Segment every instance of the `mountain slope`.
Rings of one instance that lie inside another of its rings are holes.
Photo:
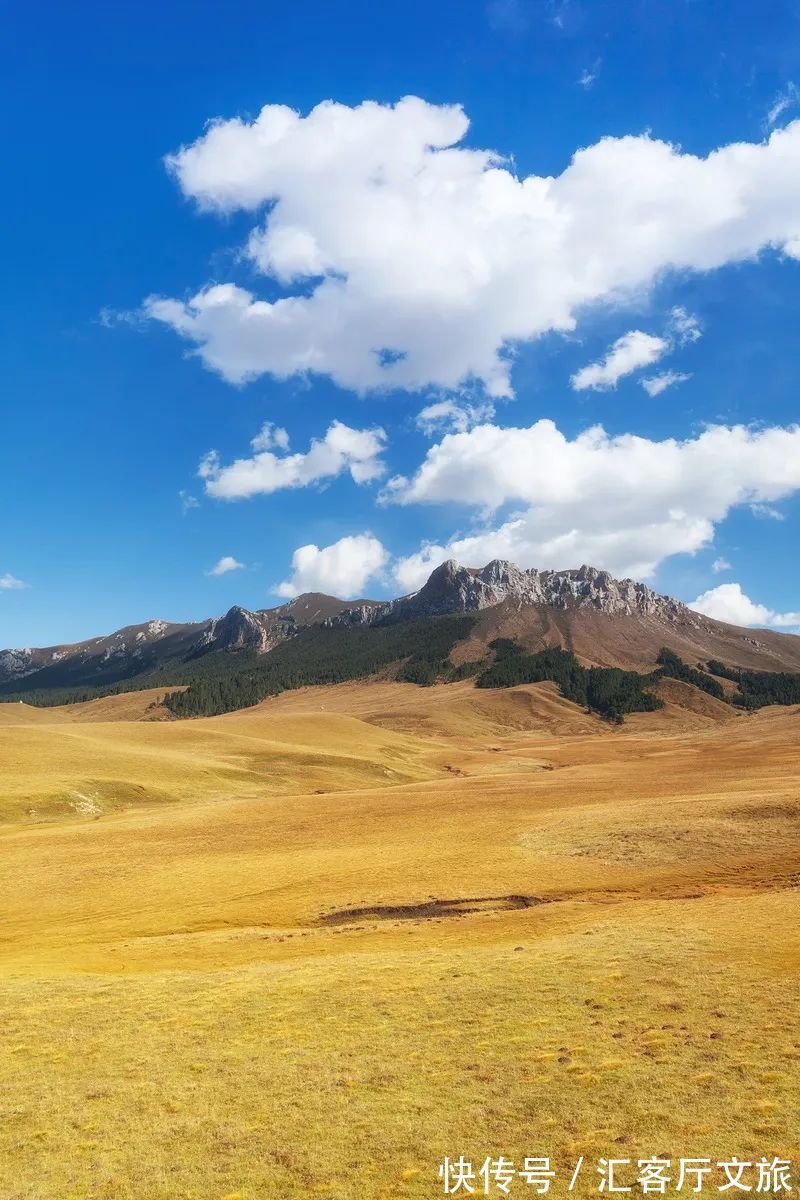
[[[752,670],[800,672],[800,637],[769,630],[751,630],[710,620],[688,609],[671,618],[607,612],[591,607],[575,606],[564,610],[543,606],[523,607],[511,598],[481,612],[470,638],[454,649],[453,660],[457,663],[473,660],[482,656],[490,642],[498,637],[513,638],[529,650],[537,651],[553,645],[571,650],[587,665],[614,666],[629,670],[650,671],[661,648],[668,647],[689,663],[714,658]]]
[[[242,666],[269,653],[313,627],[335,630],[378,628],[456,614],[477,614],[471,630],[453,646],[449,657],[456,666],[486,657],[488,645],[497,637],[513,638],[529,651],[558,646],[571,651],[585,664],[648,671],[654,667],[659,650],[666,645],[688,663],[715,658],[731,666],[755,670],[800,672],[800,636],[764,630],[752,631],[714,621],[634,580],[616,580],[607,572],[590,567],[561,571],[524,570],[498,559],[477,570],[449,561],[437,568],[420,591],[388,602],[363,600],[348,602],[318,593],[305,594],[274,608],[254,612],[235,605],[225,615],[190,625],[153,621],[73,645],[0,651],[0,695],[59,689],[100,689],[141,682],[141,686],[186,682],[202,658],[202,672],[230,673],[231,663],[220,656],[237,653]]]
[[[87,687],[106,687],[214,652],[245,651],[260,654],[268,652],[300,630],[329,620],[347,607],[345,601],[319,593],[308,593],[275,608],[252,612],[239,606],[232,607],[225,615],[196,623],[178,624],[155,620],[122,629],[111,634],[73,644],[62,644],[50,647],[0,650],[0,693]],[[371,602],[359,601],[366,607]]]

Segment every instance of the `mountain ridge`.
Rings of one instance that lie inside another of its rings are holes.
[[[451,559],[439,565],[418,591],[385,602],[365,599],[347,601],[321,593],[304,593],[274,608],[251,610],[235,604],[225,614],[198,622],[178,623],[155,620],[125,627],[104,637],[48,647],[0,650],[0,691],[8,693],[20,685],[25,689],[112,685],[152,670],[217,652],[267,654],[308,627],[347,628],[466,613],[480,615],[471,650],[454,655],[455,661],[486,646],[493,636],[515,636],[532,648],[557,645],[573,650],[586,661],[645,670],[663,644],[694,657],[716,657],[743,668],[800,671],[800,637],[770,630],[752,631],[713,620],[633,579],[618,580],[607,571],[586,565],[564,570],[523,569],[508,561],[496,559],[479,568],[466,567]]]
[[[396,599],[364,607],[356,604],[342,613],[340,619],[368,623],[389,617],[429,616],[455,612],[479,611],[513,598],[523,605],[541,605],[555,608],[588,607],[610,614],[654,616],[670,621],[691,612],[682,602],[655,592],[646,585],[631,579],[617,580],[609,572],[586,565],[576,569],[556,570],[522,569],[507,560],[494,559],[481,568],[468,568],[451,559],[436,567],[421,590]]]

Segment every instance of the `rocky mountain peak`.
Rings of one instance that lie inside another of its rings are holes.
[[[239,606],[232,606],[226,614],[215,623],[211,640],[215,649],[228,650],[250,650],[260,653],[268,648],[268,632],[264,622],[260,620],[257,615]]]
[[[451,559],[437,567],[420,590],[408,596],[366,609],[356,605],[332,620],[352,623],[370,623],[385,618],[404,619],[418,616],[477,611],[505,602],[561,608],[590,608],[608,615],[635,615],[653,617],[669,621],[689,615],[689,610],[682,603],[654,592],[645,585],[629,579],[617,580],[606,571],[587,565],[574,569],[558,571],[523,569],[506,560],[496,559],[479,568],[468,568]]]

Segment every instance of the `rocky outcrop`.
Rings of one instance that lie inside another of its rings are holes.
[[[19,679],[24,678],[38,668],[31,650],[27,648],[23,649],[11,649],[0,651],[0,681]]]
[[[267,652],[296,631],[295,623],[291,617],[273,619],[268,611],[255,613],[235,605],[221,618],[214,620],[205,644],[211,649],[227,651],[239,651],[246,650],[261,654]]]
[[[418,592],[381,605],[358,605],[331,619],[333,623],[369,624],[382,619],[408,619],[419,616],[478,611],[510,600],[520,605],[547,606],[560,609],[587,608],[610,615],[635,615],[653,617],[668,621],[695,615],[679,601],[658,594],[643,584],[629,579],[617,580],[607,572],[586,565],[574,570],[554,571],[524,570],[505,560],[493,560],[481,569],[467,568],[450,559],[434,570],[423,588]]]
[[[252,612],[235,605],[215,624],[214,633],[210,643],[217,649],[229,651],[252,650],[260,653],[266,648],[267,636],[266,630]]]

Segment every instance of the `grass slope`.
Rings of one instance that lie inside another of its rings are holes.
[[[0,1197],[24,1200],[209,1200],[320,1196],[421,1200],[441,1192],[435,1169],[442,1155],[550,1155],[561,1180],[581,1153],[592,1163],[573,1195],[597,1195],[594,1159],[656,1154],[800,1158],[795,1114],[800,1096],[800,894],[797,708],[744,714],[704,694],[702,712],[679,706],[689,685],[667,679],[664,708],[613,727],[569,705],[550,682],[495,692],[460,684],[434,689],[384,683],[291,691],[253,710],[197,722],[67,721],[56,711],[0,726],[0,766],[11,803],[0,836],[4,928],[0,948]],[[127,801],[99,814],[56,806],[45,819],[10,820],[21,795],[95,776],[102,766],[127,787],[164,787],[170,803]]]
[[[418,744],[402,736],[380,731],[343,714],[318,714],[300,719],[257,711],[245,714],[234,724],[214,719],[198,722],[97,721],[89,704],[84,708],[85,721],[75,720],[72,706],[63,710],[27,710],[35,716],[28,724],[22,706],[11,709],[18,721],[0,721],[0,771],[4,780],[0,801],[0,821],[23,820],[38,822],[75,814],[97,816],[136,804],[158,804],[204,798],[213,800],[252,799],[421,779],[428,774]],[[117,697],[117,706],[123,711],[130,709],[129,697]],[[110,711],[110,700],[94,702]]]

